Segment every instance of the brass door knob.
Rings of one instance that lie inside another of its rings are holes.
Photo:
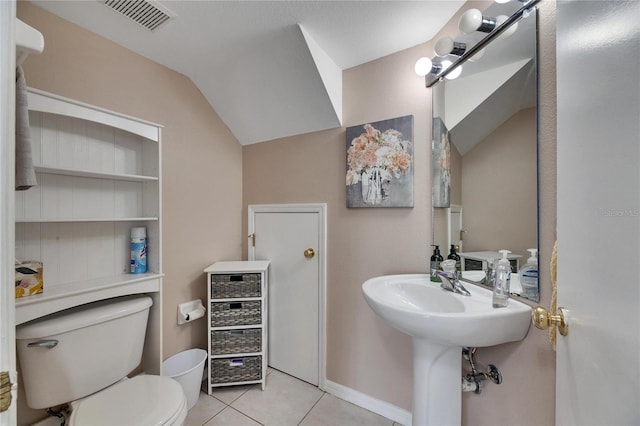
[[[305,250],[303,254],[304,254],[305,258],[310,259],[314,257],[315,256],[315,252],[313,248],[309,248]]]
[[[554,325],[557,326],[559,333],[565,337],[568,333],[569,326],[565,319],[565,308],[560,307],[557,314],[553,314],[539,306],[532,311],[532,322],[538,329],[545,330]]]

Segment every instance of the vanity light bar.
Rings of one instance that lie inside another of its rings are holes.
[[[431,74],[427,74],[425,77],[426,88],[430,88],[464,63],[469,58],[473,56],[479,51],[488,45],[492,40],[496,38],[508,29],[512,24],[516,22],[524,16],[526,16],[529,12],[540,0],[531,0],[499,25],[490,33],[477,43],[468,49],[449,66],[441,70],[437,75]]]

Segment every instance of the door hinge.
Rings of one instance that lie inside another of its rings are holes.
[[[249,237],[251,240],[252,247],[255,247],[255,242],[256,238],[255,233],[253,233],[249,235]]]
[[[12,401],[12,391],[15,390],[15,383],[11,383],[16,381],[16,374],[11,374],[7,371],[2,371],[4,372],[0,372],[0,412],[7,411],[11,405]]]

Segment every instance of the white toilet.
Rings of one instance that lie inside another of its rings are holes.
[[[28,407],[42,409],[68,403],[72,412],[66,424],[75,425],[182,425],[187,415],[187,400],[181,385],[171,378],[151,375],[139,375],[127,380],[126,376],[140,365],[151,299],[146,296],[131,296],[92,303],[47,316],[16,327],[16,339]]]

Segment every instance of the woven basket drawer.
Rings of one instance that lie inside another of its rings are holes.
[[[236,298],[261,297],[261,274],[211,274],[211,298]]]
[[[258,328],[256,329],[230,330],[213,330],[211,333],[211,355],[235,354],[244,353],[260,352],[262,348],[262,329]]]
[[[241,301],[237,302],[211,302],[211,327],[233,326],[244,325],[255,325],[261,323],[261,301]]]
[[[229,383],[262,380],[262,356],[246,356],[248,357],[227,358],[211,359],[211,383]]]

